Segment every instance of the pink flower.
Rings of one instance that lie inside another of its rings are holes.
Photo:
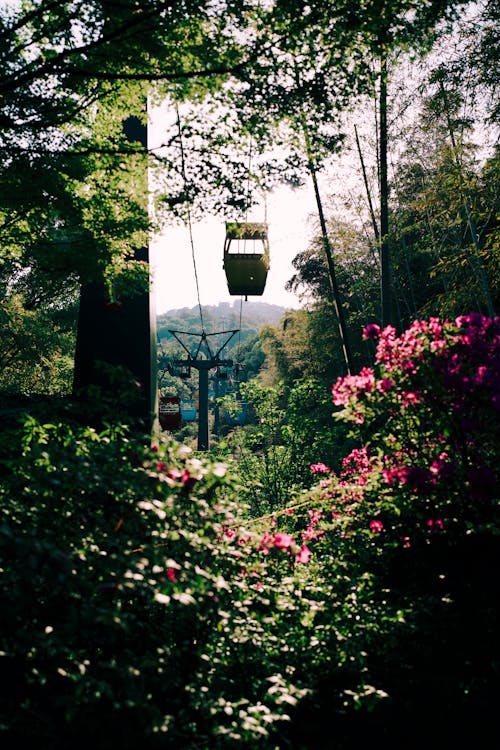
[[[489,369],[485,366],[481,366],[479,367],[478,368],[477,373],[474,379],[475,383],[478,385],[482,385],[485,379],[485,377]]]
[[[273,538],[269,532],[265,531],[259,544],[257,548],[259,552],[262,551],[268,555],[269,549],[273,542]]]
[[[391,365],[392,353],[395,344],[396,334],[396,330],[391,326],[386,326],[381,333],[379,339],[376,352],[376,363],[384,363],[387,365]],[[386,368],[391,370],[391,367]]]
[[[301,535],[303,541],[307,541],[317,539],[319,539],[324,536],[325,532],[321,530],[316,529],[313,525],[310,525]]]
[[[279,549],[286,549],[290,547],[293,543],[293,538],[289,535],[285,533],[276,533],[273,540],[274,546]]]
[[[378,339],[380,335],[381,329],[377,324],[373,323],[367,325],[364,329],[362,335],[363,339]]]
[[[367,393],[373,390],[375,379],[373,371],[367,367],[363,367],[358,375],[348,375],[344,377],[339,377],[332,389],[333,401],[335,405],[348,405],[352,397],[359,398],[362,394]]]
[[[440,518],[434,520],[430,519],[427,522],[427,526],[430,528],[442,530],[444,526],[442,519],[438,519]]]
[[[196,482],[198,478],[190,475],[188,469],[184,469],[180,477],[183,484],[186,489],[191,489]]]
[[[383,524],[380,520],[376,519],[372,519],[369,524],[369,527],[372,533],[378,533],[382,531],[384,527],[383,528]]]
[[[309,562],[310,557],[311,553],[309,549],[306,545],[302,545],[302,546],[299,552],[296,556],[296,561],[300,563],[304,563],[305,564]]]
[[[421,394],[417,391],[407,391],[403,393],[402,400],[403,405],[406,406],[418,403],[421,399]]]
[[[387,392],[393,388],[394,386],[394,381],[388,378],[383,378],[377,382],[376,388],[378,392],[383,393]]]
[[[473,312],[469,314],[457,317],[455,321],[456,325],[460,328],[469,327],[479,327],[490,320],[481,314],[476,312]]]
[[[402,465],[382,469],[382,476],[385,483],[392,486],[398,483],[404,483],[408,482],[409,471],[409,467]],[[388,460],[387,456],[385,460]]]
[[[320,463],[312,464],[310,468],[312,473],[326,473],[330,472],[330,468],[323,463],[319,462]]]
[[[436,459],[434,459],[429,468],[430,473],[435,477],[450,478],[453,474],[454,469],[453,464],[449,460],[448,454],[446,452],[442,452]]]
[[[177,581],[177,577],[175,569],[169,567],[166,571],[166,575],[168,579],[172,582],[176,582]]]
[[[365,485],[368,477],[373,469],[373,462],[371,457],[367,448],[364,447],[360,449],[353,449],[350,454],[342,459],[342,471],[341,476],[348,479],[355,477],[358,484]]]
[[[436,340],[442,336],[443,327],[439,319],[432,316],[429,320],[429,328]]]
[[[179,469],[175,467],[171,468],[166,474],[167,478],[168,478],[172,480],[176,480],[180,478],[181,474]],[[158,471],[162,470],[159,468],[160,464],[158,464]],[[162,463],[162,466],[166,467]]]

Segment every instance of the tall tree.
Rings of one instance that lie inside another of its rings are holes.
[[[89,290],[107,287],[110,304],[115,305],[125,289],[136,308],[142,292],[144,314],[150,321],[147,258],[148,221],[145,182],[144,135],[131,134],[121,126],[135,116],[145,124],[144,103],[151,84],[174,85],[179,96],[198,81],[211,81],[241,63],[239,47],[228,30],[233,23],[242,27],[247,23],[238,3],[226,3],[218,8],[196,1],[179,4],[157,0],[144,1],[72,3],[39,2],[2,6],[0,13],[1,65],[0,91],[2,98],[0,179],[10,186],[0,200],[0,228],[3,260],[15,275],[17,269],[31,268],[40,255],[57,276],[84,283],[80,331],[75,382],[79,386],[92,382],[93,361],[99,358],[137,370],[137,359],[128,357],[131,347],[126,338],[134,313],[127,324],[125,316],[106,308],[106,320],[114,324],[102,326],[104,295],[99,292],[88,307]],[[155,386],[143,385],[151,396]],[[146,335],[150,322],[139,336]],[[103,345],[94,345],[99,337]]]

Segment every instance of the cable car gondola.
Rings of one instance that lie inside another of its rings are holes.
[[[197,416],[197,403],[195,399],[187,399],[182,401],[180,406],[182,419],[185,421],[194,421]]]
[[[270,259],[267,224],[251,222],[226,222],[226,234],[224,246],[224,260],[223,265],[226,275],[229,294],[241,296],[255,295],[259,296],[263,294],[270,265]],[[236,246],[231,248],[232,242]]]
[[[175,396],[171,397],[161,396],[159,399],[159,420],[162,430],[169,430],[178,429],[181,425],[182,420],[180,402],[180,398]]]

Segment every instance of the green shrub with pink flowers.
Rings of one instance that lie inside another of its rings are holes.
[[[499,502],[500,323],[472,313],[453,322],[417,321],[399,337],[391,327],[368,326],[363,334],[377,342],[375,365],[355,375],[339,378],[332,389],[337,418],[350,422],[360,445],[344,458],[339,477],[322,464],[310,467],[321,477],[317,486],[305,499],[307,514],[302,513],[302,538],[311,539],[311,560],[319,561],[321,588],[335,590],[333,581],[350,577],[352,600],[347,609],[353,628],[348,637],[358,650],[348,656],[360,683],[347,691],[359,709],[357,722],[346,721],[346,747],[355,747],[375,730],[383,747],[422,746],[432,725],[435,745],[483,741],[493,730],[493,719],[500,662],[497,642],[499,606],[498,559],[500,523]],[[312,727],[333,721],[324,708],[332,697],[339,674],[338,668],[325,681],[308,716]],[[343,714],[338,701],[331,709]],[[334,654],[335,646],[329,642],[328,651]]]
[[[338,380],[333,387],[335,418],[350,422],[357,447],[345,458],[337,475],[321,462],[311,465],[314,487],[292,495],[287,505],[258,518],[242,503],[244,478],[225,464],[196,456],[168,439],[149,447],[125,428],[105,425],[99,430],[62,420],[50,424],[28,417],[12,428],[0,451],[2,473],[0,539],[2,578],[0,741],[5,748],[68,749],[221,750],[239,748],[254,750],[357,750],[368,742],[384,748],[483,747],[498,736],[495,718],[499,664],[498,502],[500,378],[500,323],[472,314],[454,322],[418,321],[399,337],[392,328],[367,327],[364,334],[377,342],[375,366]]]

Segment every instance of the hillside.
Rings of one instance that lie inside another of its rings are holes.
[[[267,324],[276,325],[281,319],[286,311],[284,307],[261,302],[245,301],[241,303],[239,299],[232,302],[222,302],[217,305],[203,306],[202,310],[205,331],[209,333],[240,328],[243,339],[258,332],[262,325]],[[160,340],[166,342],[172,338],[168,329],[201,332],[199,308],[195,306],[191,308],[174,309],[158,315],[157,322],[158,336]]]

